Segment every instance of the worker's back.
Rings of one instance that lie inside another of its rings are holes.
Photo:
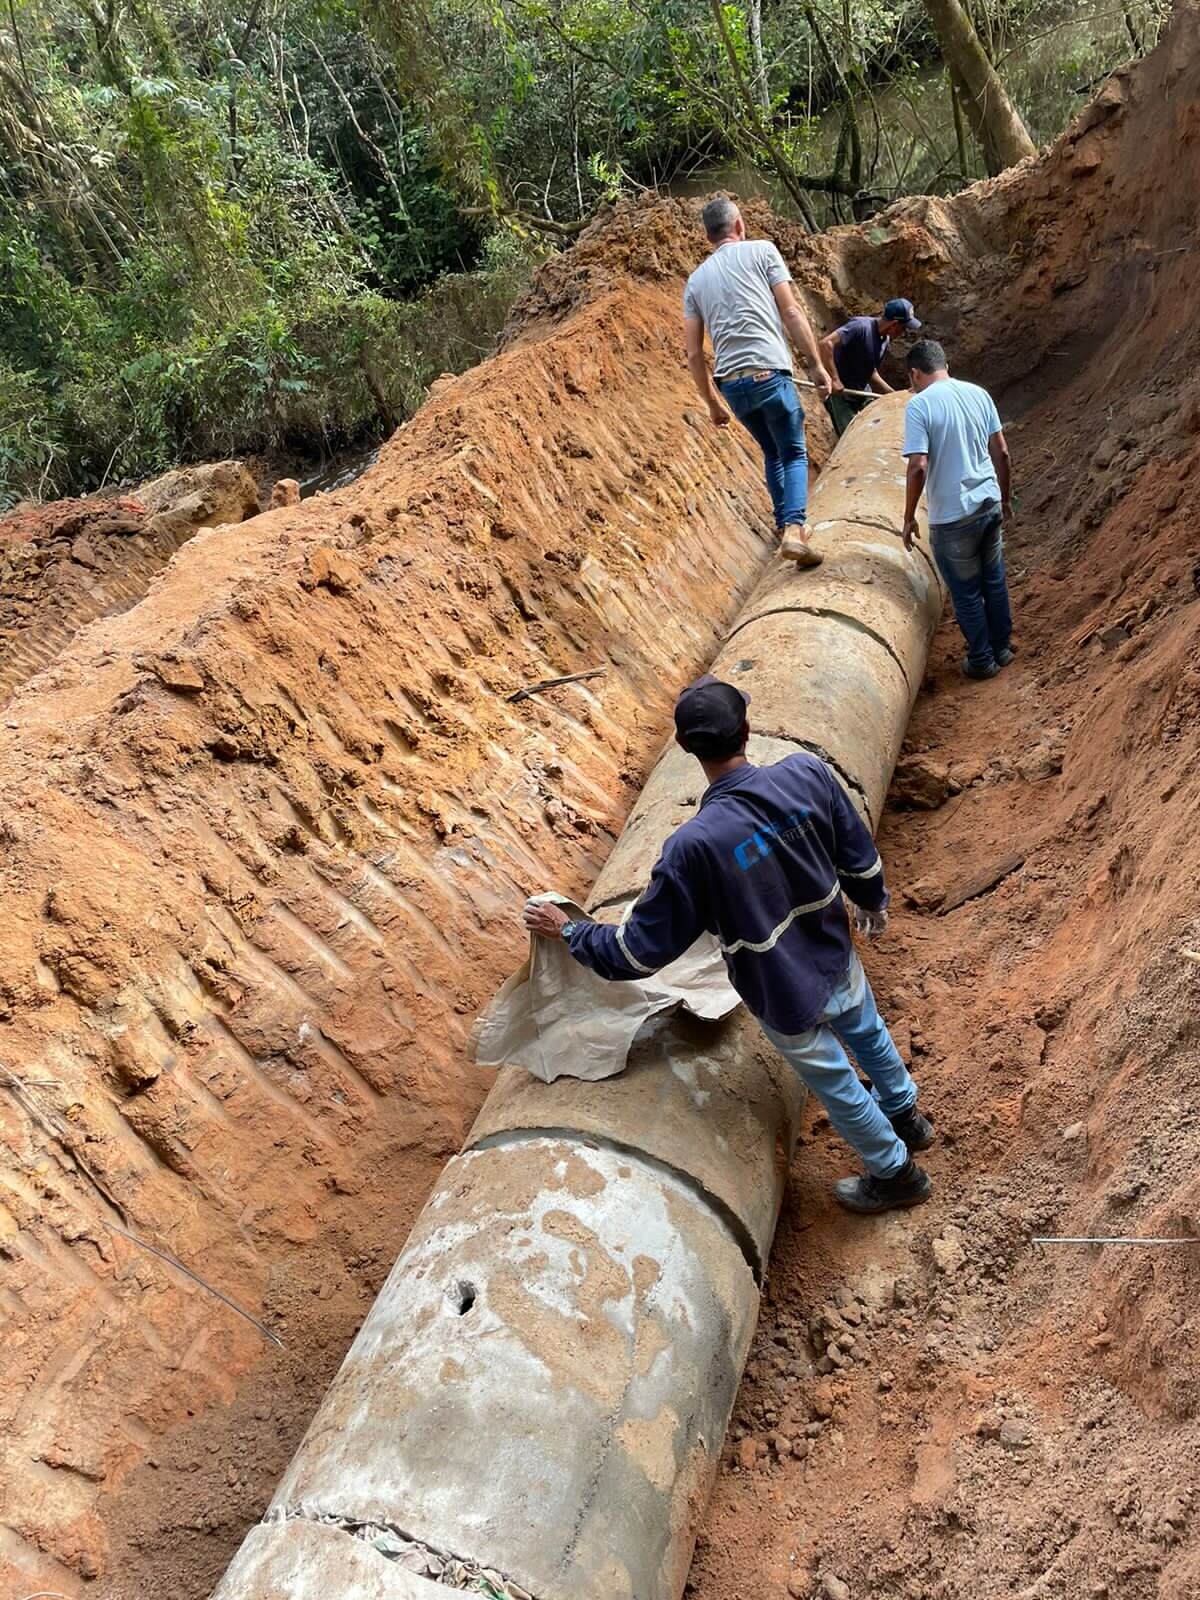
[[[791,276],[776,246],[768,241],[742,241],[722,243],[689,277],[684,294],[685,316],[699,316],[708,330],[714,353],[714,369],[718,379],[734,372],[750,370],[792,371],[792,359],[773,289],[776,284],[790,281]]]
[[[779,1033],[797,1033],[813,1025],[828,995],[847,970],[851,953],[848,923],[842,901],[842,879],[882,879],[874,842],[830,769],[814,756],[798,754],[771,766],[744,765],[716,780],[705,793],[699,813],[669,840],[660,864],[694,900],[701,920],[719,939],[734,986],[753,1013]]]
[[[1000,502],[1000,489],[989,451],[989,439],[1002,430],[995,404],[985,389],[967,382],[947,377],[932,383],[908,401],[905,422],[904,455],[927,454],[929,458],[926,488],[929,520],[933,527],[956,523],[981,511],[987,504]]]

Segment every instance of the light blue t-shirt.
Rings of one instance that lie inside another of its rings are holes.
[[[990,503],[1000,501],[1000,488],[988,450],[989,437],[1001,431],[1002,424],[991,396],[979,386],[949,377],[933,383],[907,402],[903,451],[906,456],[924,453],[929,457],[926,493],[930,526],[937,527],[966,519]]]

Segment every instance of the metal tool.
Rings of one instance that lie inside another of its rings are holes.
[[[875,400],[881,397],[877,392],[844,388],[838,392],[853,398],[860,398]],[[809,380],[795,380],[798,386],[815,389],[819,386]]]

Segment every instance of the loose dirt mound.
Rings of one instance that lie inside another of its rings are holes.
[[[226,461],[172,471],[141,487],[135,495],[98,495],[22,509],[0,520],[0,701],[57,656],[81,628],[96,617],[117,614],[136,604],[178,548],[200,528],[242,520],[259,512],[256,484],[241,462]]]
[[[351,490],[191,539],[140,606],[94,626],[6,707],[0,741],[7,924],[0,945],[0,1062],[26,1086],[0,1095],[0,1232],[7,1327],[0,1372],[8,1588],[199,1600],[257,1514],[437,1171],[483,1093],[460,1051],[472,1013],[519,956],[515,911],[531,887],[583,888],[594,874],[665,726],[671,695],[706,657],[767,550],[757,467],[739,435],[715,436],[697,413],[678,348],[678,279],[698,255],[692,213],[667,205],[622,210],[545,270],[513,326],[506,354],[439,391]],[[1194,908],[1196,780],[1191,731],[1200,679],[1193,589],[1196,338],[1190,326],[1200,45],[1190,9],[1152,63],[1111,85],[1051,157],[950,202],[906,202],[869,227],[804,241],[771,222],[821,323],[903,286],[976,377],[1004,383],[1028,525],[1016,584],[1024,655],[996,685],[959,685],[950,633],[911,737],[953,768],[959,794],[942,809],[889,820],[884,842],[892,880],[914,900],[876,966],[882,991],[905,1024],[942,1131],[937,1210],[857,1229],[828,1215],[821,1186],[841,1160],[818,1129],[801,1155],[734,1455],[693,1580],[704,1600],[785,1592],[870,1597],[1199,1593],[1185,1479],[1196,1450],[1196,1257],[1183,1251],[1106,1260],[1031,1251],[1029,1231],[1197,1231],[1195,966],[1178,953]],[[286,1341],[281,1353],[227,1306],[106,1224],[168,1250]],[[963,875],[1022,854],[997,887],[941,916]],[[523,684],[601,666],[605,677],[512,703]]]

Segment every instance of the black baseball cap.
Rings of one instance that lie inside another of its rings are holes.
[[[744,691],[709,674],[702,676],[682,691],[677,700],[674,712],[675,727],[680,742],[690,753],[703,758],[717,758],[734,753],[739,744],[750,698]]]
[[[893,298],[885,304],[882,315],[885,320],[897,321],[904,324],[908,333],[917,333],[923,325],[915,316],[912,302],[904,298]]]

